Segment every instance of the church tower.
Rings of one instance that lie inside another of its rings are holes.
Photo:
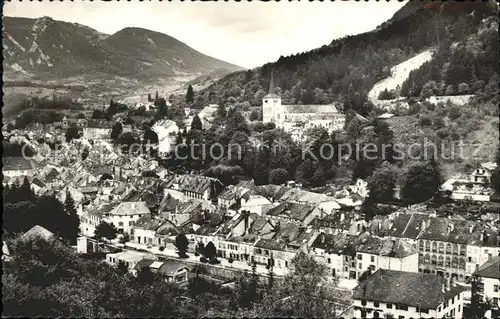
[[[269,91],[267,95],[263,97],[262,105],[263,109],[263,122],[274,122],[276,125],[276,127],[284,127],[284,121],[285,117],[284,112],[284,108],[281,103],[281,98],[275,93],[274,86],[273,73],[271,73],[271,77]]]

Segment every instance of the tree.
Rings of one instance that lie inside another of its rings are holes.
[[[460,83],[458,87],[458,92],[460,95],[464,95],[469,93],[469,87],[467,83]]]
[[[388,201],[392,199],[394,195],[394,189],[396,181],[396,174],[392,165],[385,161],[378,169],[376,169],[368,179],[368,188],[370,192],[370,199],[375,202],[384,202]]]
[[[193,118],[191,125],[191,130],[202,130],[202,122],[198,115],[195,115]]]
[[[250,114],[250,119],[251,121],[255,121],[259,119],[259,112],[255,110],[252,110]]]
[[[186,252],[188,248],[189,242],[186,236],[182,233],[178,235],[177,235],[175,239],[175,245],[179,252],[178,253],[181,258],[186,258],[188,257],[186,253]]]
[[[153,101],[152,97],[150,93],[148,93],[148,102],[152,102]]]
[[[186,98],[186,103],[190,104],[193,103],[194,99],[194,93],[193,89],[191,85],[189,85],[186,93],[185,100]]]
[[[109,240],[115,239],[117,234],[117,230],[114,225],[103,221],[96,227],[94,233],[94,237],[96,240],[100,240],[103,238],[105,238]]]
[[[66,139],[66,143],[67,141],[69,143],[72,139],[76,139],[80,136],[79,135],[78,129],[76,125],[71,125],[71,126],[67,128],[65,135]]]
[[[140,141],[131,133],[133,132],[124,132],[119,136],[117,141],[119,145],[122,152],[127,153],[128,153],[133,145],[139,145]]]
[[[437,194],[442,183],[440,168],[437,162],[432,158],[431,160],[425,163],[417,162],[409,166],[403,178],[403,186],[401,192],[401,197],[409,202],[416,203],[424,201],[432,197]]]
[[[115,142],[123,131],[123,127],[121,122],[117,122],[113,125],[111,133],[111,139]]]
[[[154,104],[157,109],[156,118],[158,119],[162,119],[168,116],[168,109],[166,100],[164,99],[166,98],[157,98],[156,100],[155,98]]]
[[[288,171],[282,168],[276,168],[278,169],[273,169],[270,173],[269,178],[269,182],[272,184],[277,185],[281,185],[287,181],[288,179]]]
[[[216,256],[216,248],[212,241],[210,241],[204,248],[203,250],[203,254],[206,258],[210,260],[215,258]]]
[[[331,283],[326,283],[326,267],[318,262],[311,256],[301,251],[299,251],[291,262],[291,272],[285,276],[283,280],[274,284],[272,288],[265,295],[261,303],[256,304],[254,308],[254,312],[257,317],[286,317],[291,316],[305,318],[309,318],[318,317],[323,318],[335,316],[335,307],[332,301],[333,290],[335,287],[335,282]]]
[[[64,209],[68,217],[68,222],[64,229],[67,234],[65,237],[69,239],[72,245],[76,244],[77,239],[79,232],[80,221],[79,217],[75,208],[75,203],[72,197],[70,192],[68,190],[66,197],[64,205]]]
[[[122,274],[124,275],[128,273],[129,270],[127,265],[123,260],[119,260],[117,266],[118,271]]]

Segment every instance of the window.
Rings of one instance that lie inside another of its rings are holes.
[[[438,252],[440,253],[444,253],[445,248],[444,243],[440,242],[438,246]]]
[[[422,313],[428,314],[429,313],[429,309],[421,308],[419,312]]]
[[[379,302],[378,301],[374,301],[374,307],[379,307]]]
[[[499,298],[495,297],[493,299],[493,303],[494,305],[498,305],[499,301]],[[459,310],[460,312],[460,309]]]
[[[330,265],[331,262],[331,258],[328,258],[327,260]]]
[[[362,269],[362,264],[360,262],[358,265],[359,270],[360,269]]]
[[[397,304],[396,307],[396,309],[401,310],[408,310],[408,306],[406,305],[401,304]]]
[[[404,319],[405,317],[401,315],[397,317],[399,318],[397,319]]]
[[[387,309],[392,309],[393,306],[392,303],[387,303],[386,306]]]
[[[123,222],[118,222],[118,226],[123,226]]]
[[[362,255],[361,254],[357,254],[357,259],[360,260],[362,259]]]
[[[500,286],[498,285],[494,285],[493,289],[495,293],[496,292],[499,292],[500,290]]]
[[[375,256],[371,256],[371,262],[375,262]]]

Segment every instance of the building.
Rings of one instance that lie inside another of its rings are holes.
[[[151,213],[145,202],[122,202],[113,209],[111,211],[104,214],[104,221],[114,225],[117,229],[119,233],[125,233],[130,234],[133,226],[134,226],[138,219],[146,215],[150,215]]]
[[[217,179],[204,176],[194,175],[172,175],[166,177],[162,183],[161,186],[164,192],[164,196],[169,195],[182,202],[185,202],[191,199],[201,199],[205,201],[209,201],[221,191],[223,187],[222,183]]]
[[[11,178],[21,176],[32,176],[35,172],[36,168],[34,162],[30,160],[23,157],[2,157],[3,165],[2,172],[5,177]]]
[[[307,226],[315,217],[320,215],[321,211],[316,209],[311,205],[288,202],[283,202],[267,211],[267,215],[271,220],[276,222],[279,221],[291,222],[298,225]]]
[[[175,122],[170,120],[162,120],[154,124],[152,129],[158,136],[158,152],[161,154],[166,154],[170,152],[173,148],[172,146],[175,144],[175,140],[176,136],[175,136],[179,130],[179,128]]]
[[[151,272],[156,273],[164,277],[166,282],[177,283],[182,283],[187,282],[188,278],[188,268],[178,261],[169,259],[164,261],[161,261],[149,259],[143,259],[137,263],[133,269],[133,273],[137,275],[143,268],[150,268]]]
[[[440,318],[444,317],[463,318],[463,299],[465,289],[455,284],[448,284],[444,278],[426,274],[380,269],[363,281],[354,289],[353,294],[355,317],[362,318]]]
[[[112,253],[106,254],[106,262],[110,265],[116,267],[121,260],[127,266],[128,270],[132,272],[137,264],[144,259],[156,260],[158,258],[152,254],[143,252],[133,251],[122,251],[124,252]]]
[[[264,97],[262,102],[263,114],[263,122],[272,122],[276,124],[276,127],[282,128],[286,131],[292,131],[298,126],[302,126],[303,128],[322,127],[326,129],[329,133],[343,129],[345,122],[345,116],[338,111],[334,104],[326,105],[282,105],[280,96],[274,93],[274,88],[273,77],[271,74],[269,93]]]
[[[418,248],[405,239],[377,238],[370,236],[360,236],[361,243],[356,245],[356,249],[357,279],[365,271],[370,268],[373,271],[380,269],[403,271],[418,273]]]
[[[493,257],[476,270],[473,275],[476,277],[480,278],[479,283],[480,293],[482,297],[482,301],[488,303],[494,309],[500,309],[500,256]]]

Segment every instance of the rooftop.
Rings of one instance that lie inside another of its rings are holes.
[[[482,265],[475,273],[474,271],[474,275],[482,277],[497,279],[499,279],[500,277],[500,256],[495,256],[490,260]]]
[[[353,299],[369,300],[395,304],[401,304],[429,309],[435,309],[445,300],[449,299],[466,289],[459,286],[451,286],[449,290],[442,291],[442,285],[446,283],[446,279],[432,274],[416,273],[398,271],[379,269],[356,287],[353,292]]]
[[[111,215],[140,215],[149,214],[151,213],[145,202],[121,202],[117,207],[110,212]]]
[[[147,259],[152,259],[156,260],[156,257],[152,254],[149,253],[136,251],[128,250],[129,251],[124,251],[116,253],[108,254],[107,253],[107,257],[110,256],[119,260],[121,260],[129,262],[138,262],[146,258]]]

